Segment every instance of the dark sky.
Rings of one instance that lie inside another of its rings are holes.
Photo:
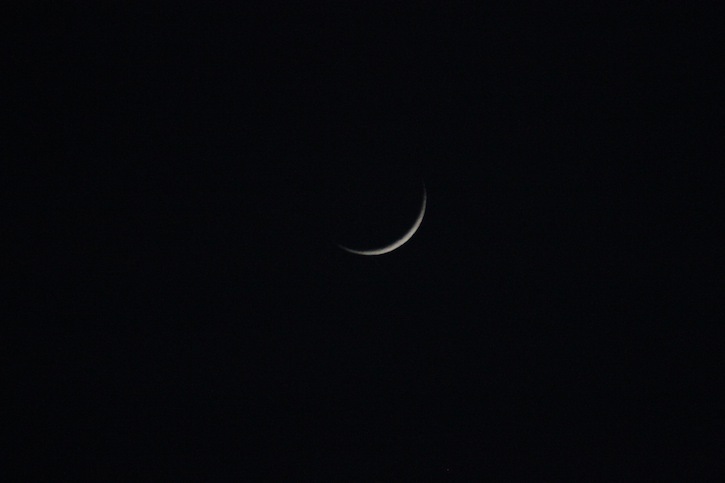
[[[14,115],[10,169],[13,248],[7,255],[12,278],[13,344],[19,349],[12,386],[19,405],[14,461],[51,479],[74,473],[97,479],[254,480],[264,475],[297,481],[469,480],[473,478],[636,481],[662,471],[684,481],[723,473],[722,421],[722,410],[712,403],[722,378],[723,325],[718,305],[712,224],[720,215],[713,172],[703,161],[720,160],[722,113],[712,101],[717,12],[690,12],[664,3],[648,10],[448,5],[419,2],[415,7],[370,7],[366,2],[303,8],[103,3],[98,5],[27,6],[19,14],[12,35],[13,86],[3,94]],[[421,228],[409,243],[386,256],[361,258],[341,251],[335,243],[376,244],[407,230],[419,205],[423,179],[429,203]]]

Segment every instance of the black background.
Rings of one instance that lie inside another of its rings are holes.
[[[691,12],[662,2],[650,9],[574,8],[419,3],[411,7],[358,4],[286,6],[127,5],[29,4],[16,11],[8,45],[11,86],[3,95],[14,129],[7,134],[8,167],[11,251],[6,253],[11,331],[11,392],[17,403],[12,459],[21,470],[53,479],[76,474],[99,480],[288,478],[317,481],[498,478],[638,480],[663,471],[677,479],[722,475],[723,412],[713,400],[723,382],[719,359],[724,333],[718,304],[712,226],[719,214],[714,173],[705,161],[720,161],[721,111],[713,101],[717,12]],[[428,192],[428,209],[420,229],[407,245],[383,257],[360,257],[341,251],[336,242],[373,246],[408,227],[420,202],[420,179]]]

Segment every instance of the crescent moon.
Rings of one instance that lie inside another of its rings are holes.
[[[337,245],[347,252],[359,255],[369,256],[386,254],[395,250],[410,240],[420,227],[426,210],[427,196],[424,184],[423,187],[423,197],[420,211],[412,227],[400,238],[389,245],[378,249],[364,250],[357,250],[346,247],[342,245]]]

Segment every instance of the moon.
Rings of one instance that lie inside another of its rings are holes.
[[[420,227],[426,210],[427,196],[425,185],[423,185],[423,197],[420,211],[415,221],[410,229],[400,238],[387,246],[381,248],[368,250],[356,250],[337,244],[340,248],[350,253],[360,255],[367,256],[380,255],[392,252],[410,240]]]

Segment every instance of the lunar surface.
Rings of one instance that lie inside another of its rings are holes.
[[[366,250],[357,250],[341,245],[337,245],[341,248],[346,251],[354,254],[367,256],[380,255],[392,252],[410,240],[420,227],[426,210],[427,194],[424,185],[423,188],[423,196],[421,208],[417,217],[411,228],[401,237],[392,243],[381,248]]]

